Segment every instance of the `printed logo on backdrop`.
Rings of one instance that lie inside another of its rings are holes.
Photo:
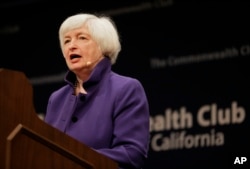
[[[217,130],[218,126],[226,126],[239,125],[243,123],[246,118],[246,112],[245,108],[236,101],[232,101],[230,105],[225,108],[221,108],[218,104],[214,103],[201,105],[197,112],[193,112],[189,111],[187,107],[183,106],[178,109],[174,110],[170,108],[166,108],[165,112],[163,114],[152,116],[150,118],[151,146],[152,150],[157,152],[162,151],[198,148],[223,146],[225,143],[225,135],[223,131]],[[209,128],[208,132],[200,133],[201,132],[189,133],[190,130],[194,128],[197,130],[197,126],[193,124],[197,124],[201,128]],[[164,134],[167,130],[168,135]]]
[[[250,55],[250,46],[248,43],[247,45],[243,45],[239,47],[228,47],[222,50],[206,53],[197,54],[193,54],[185,56],[170,56],[166,58],[162,58],[152,57],[150,60],[150,64],[151,68],[156,69],[164,68],[167,67],[171,67],[176,66],[202,62],[216,60],[220,60],[229,58],[233,58],[241,56],[245,56]]]

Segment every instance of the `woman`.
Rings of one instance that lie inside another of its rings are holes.
[[[121,49],[118,33],[112,20],[108,17],[103,16],[99,17],[91,14],[77,14],[67,18],[61,25],[59,31],[59,37],[61,49],[67,65],[69,69],[65,76],[66,85],[51,94],[48,104],[45,119],[47,123],[85,144],[91,147],[100,153],[112,159],[118,163],[121,168],[141,168],[147,157],[149,138],[149,111],[148,102],[143,87],[140,82],[136,79],[119,75],[111,70],[111,66],[116,62],[117,56]]]

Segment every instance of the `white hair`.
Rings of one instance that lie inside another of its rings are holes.
[[[73,29],[79,28],[83,26],[87,27],[91,37],[98,43],[102,51],[103,55],[109,58],[110,58],[112,64],[114,64],[121,49],[121,46],[118,32],[116,26],[110,17],[105,16],[101,16],[99,17],[95,15],[91,14],[87,14],[82,13],[74,15],[73,15],[65,19],[63,23],[61,25],[59,31],[59,37],[61,49],[63,44],[63,40],[65,33]]]

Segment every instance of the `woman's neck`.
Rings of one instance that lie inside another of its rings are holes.
[[[77,78],[74,85],[75,95],[78,95],[80,93],[87,94],[87,92],[84,88],[83,85],[83,81],[82,80]]]

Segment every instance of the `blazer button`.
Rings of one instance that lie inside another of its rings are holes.
[[[78,118],[75,116],[73,116],[71,120],[73,121],[71,122],[75,122],[74,123],[78,121]]]

